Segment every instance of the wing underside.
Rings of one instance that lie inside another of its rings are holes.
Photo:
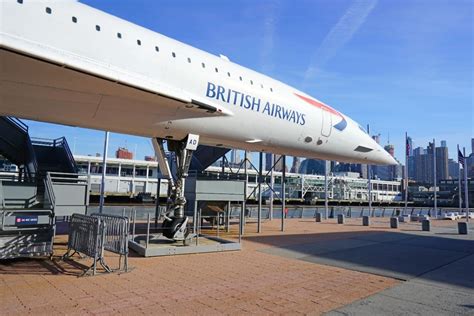
[[[12,115],[35,120],[99,129],[107,129],[112,131],[153,137],[159,125],[170,121],[193,118],[222,116],[232,114],[206,100],[190,95],[184,91],[153,82],[146,78],[121,72],[93,63],[71,58],[67,61],[51,54],[47,57],[31,55],[32,49],[27,55],[19,51],[12,50],[3,46],[0,52],[0,61],[2,66],[0,92],[1,101],[0,108],[0,115]]]

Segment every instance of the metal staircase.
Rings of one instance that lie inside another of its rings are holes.
[[[69,216],[73,213],[85,214],[89,199],[89,180],[76,175],[77,167],[65,137],[51,140],[45,139],[31,139],[28,132],[28,126],[18,119],[10,117],[0,117],[0,154],[11,162],[19,167],[19,174],[0,175],[0,259],[51,255],[53,250],[52,246],[55,232],[55,217],[60,216]]]
[[[20,178],[34,179],[38,168],[34,150],[28,132],[28,126],[18,119],[11,117],[0,117],[0,153],[11,162],[19,167],[20,171]]]
[[[65,137],[62,137],[57,139],[45,139],[33,138],[31,141],[36,157],[38,168],[38,174],[43,175],[47,172],[77,173],[77,168],[76,164]]]

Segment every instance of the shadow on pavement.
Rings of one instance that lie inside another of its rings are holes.
[[[413,234],[406,232],[367,231],[369,232],[351,232],[290,235],[256,236],[246,237],[245,240],[265,244],[270,247],[260,251],[266,253],[316,263],[376,274],[404,280],[408,280],[416,277],[425,280],[474,289],[474,240],[456,238],[452,236],[429,235]]]

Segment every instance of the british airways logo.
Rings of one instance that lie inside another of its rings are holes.
[[[329,106],[321,102],[319,102],[313,99],[295,93],[296,96],[308,103],[314,106],[319,108],[324,111],[326,111],[332,114],[333,114],[341,119],[338,123],[333,126],[335,128],[340,131],[343,131],[347,126],[347,122],[343,115]]]
[[[221,101],[235,106],[239,106],[244,109],[262,113],[272,117],[277,118],[301,125],[306,125],[306,114],[290,109],[287,107],[266,101],[254,96],[220,86],[210,82],[208,82],[206,94],[206,97]]]

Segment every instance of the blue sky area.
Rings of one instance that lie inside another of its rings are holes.
[[[455,148],[458,143],[471,153],[470,140],[474,135],[473,86],[473,16],[474,6],[472,0],[363,0],[328,0],[254,1],[186,0],[134,1],[116,0],[105,1],[83,0],[89,5],[214,54],[224,54],[237,63],[266,74],[304,91],[343,112],[363,125],[370,124],[371,134],[381,134],[382,144],[395,144],[396,157],[403,162],[405,130],[413,139],[416,147],[425,146],[430,139],[447,140],[451,158],[455,155]],[[76,154],[92,154],[102,151],[104,132],[27,121],[34,136],[51,138],[65,135]],[[110,156],[119,145],[137,152],[138,158],[153,154],[149,139],[111,133]]]

